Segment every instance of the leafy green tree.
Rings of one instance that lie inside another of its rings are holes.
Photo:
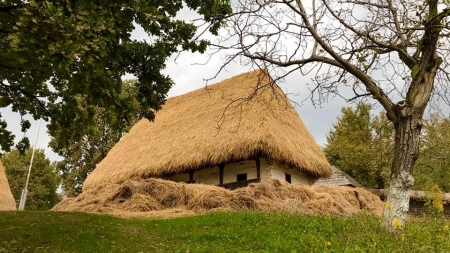
[[[371,106],[365,103],[361,103],[355,108],[347,107],[341,108],[341,115],[327,136],[327,143],[323,150],[331,164],[336,166],[350,175],[366,187],[371,188],[383,188],[388,185],[390,166],[393,156],[392,150],[394,133],[392,124],[390,124],[386,117],[381,113],[375,116],[371,115]]]
[[[362,103],[355,108],[347,107],[341,109],[342,113],[327,136],[327,142],[324,151],[330,163],[346,172],[368,188],[385,188],[389,183],[389,167],[393,159],[394,135],[392,125],[382,113],[374,116],[370,112],[370,105]],[[436,185],[445,191],[450,192],[450,175],[447,171],[450,167],[450,127],[450,120],[432,114],[429,119],[424,122],[424,130],[421,136],[420,151],[421,155],[415,165],[415,183],[413,189],[424,190]]]
[[[69,145],[65,145],[65,142],[60,142],[59,136],[68,136],[65,134],[66,128],[59,128],[52,133],[54,137],[50,143],[54,151],[65,159],[57,163],[57,168],[61,174],[63,190],[67,196],[75,196],[81,193],[82,185],[88,174],[94,170],[97,164],[106,156],[108,152],[120,139],[137,121],[140,117],[140,111],[139,104],[136,98],[137,90],[137,81],[128,81],[123,83],[122,94],[123,99],[128,101],[130,110],[125,114],[116,114],[99,107],[94,107],[93,120],[96,124],[89,128],[81,139],[74,139],[68,140]],[[80,101],[79,106],[84,106],[83,110],[88,106],[84,101]]]
[[[450,168],[450,120],[433,115],[425,122],[421,142],[421,155],[416,163],[415,169],[416,173],[415,189],[426,189],[436,184],[442,189],[447,192],[450,192],[450,173],[448,172]]]
[[[120,0],[114,1],[29,0],[6,0],[0,2],[0,92],[0,108],[8,107],[22,116],[30,113],[35,119],[42,118],[50,121],[48,128],[51,134],[57,132],[61,142],[82,138],[86,134],[84,130],[88,130],[95,125],[94,118],[95,108],[101,107],[115,115],[127,113],[132,105],[122,95],[122,77],[127,73],[135,76],[138,80],[136,98],[140,105],[140,114],[149,119],[154,117],[153,111],[159,109],[172,85],[172,79],[160,73],[165,66],[166,59],[172,54],[181,50],[204,52],[208,44],[206,40],[198,40],[196,36],[197,28],[194,24],[176,19],[177,13],[185,6],[198,12],[206,21],[206,28],[215,35],[223,22],[218,18],[231,12],[231,8],[227,0],[189,0],[167,1],[163,0],[145,1],[141,0],[131,1]],[[15,137],[6,128],[7,120],[0,118],[0,145],[2,150],[9,151]],[[136,25],[141,26],[151,39],[144,41],[136,41],[129,38]],[[23,139],[17,147],[23,152],[29,145],[28,139]],[[29,121],[23,120],[22,127],[24,131],[30,127]],[[67,129],[62,133],[61,128]],[[83,103],[89,106],[79,105]]]
[[[59,185],[59,177],[54,165],[46,158],[43,149],[37,149],[34,156],[33,166],[31,172],[28,187],[28,191],[25,209],[28,210],[47,210],[51,208],[60,201],[60,198],[56,191]],[[23,156],[16,148],[10,152],[2,156],[1,160],[5,168],[6,173],[10,186],[12,192],[17,204],[21,203],[20,202],[21,195],[25,185],[32,153],[32,149],[28,149]]]

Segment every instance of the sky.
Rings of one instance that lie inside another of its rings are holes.
[[[223,64],[225,55],[221,53],[215,55],[210,60],[208,54],[184,52],[170,57],[167,61],[164,73],[169,75],[174,81],[174,87],[168,92],[168,97],[177,96],[188,92],[197,89],[216,83],[239,74],[253,70],[248,66],[242,66],[236,63],[229,64],[215,79],[208,81],[204,80],[214,77],[222,64]],[[322,146],[326,143],[326,135],[332,129],[332,125],[336,120],[343,106],[350,106],[342,98],[338,97],[332,98],[326,103],[320,105],[313,105],[311,101],[307,99],[310,94],[307,84],[312,82],[310,78],[303,76],[299,73],[294,73],[289,75],[286,79],[278,84],[288,96],[294,105],[301,118],[314,137],[317,143]],[[48,158],[52,161],[56,161],[61,159],[58,155],[52,152],[48,145],[50,138],[46,132],[46,122],[42,122],[37,141],[37,148],[43,148]],[[16,136],[16,142],[24,136],[20,131],[20,116],[7,109],[0,109],[0,112],[7,121],[8,127]],[[30,139],[30,144],[33,145],[36,139],[36,135],[38,128],[38,122],[28,118],[33,124],[26,134]],[[137,28],[132,34],[132,38],[139,40],[149,40],[146,34],[141,28]],[[196,17],[195,13],[186,10],[182,10],[177,17],[180,19],[192,20]]]

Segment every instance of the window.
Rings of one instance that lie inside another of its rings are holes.
[[[287,173],[285,173],[285,180],[289,183],[291,183],[291,175]]]
[[[247,173],[243,174],[237,174],[237,181],[246,181],[247,179]]]

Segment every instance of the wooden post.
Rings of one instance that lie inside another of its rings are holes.
[[[190,176],[189,183],[191,183],[191,185],[194,181],[193,174],[194,176],[194,171],[190,170],[192,171],[189,171],[189,178]]]
[[[257,155],[255,159],[256,163],[256,165],[257,173],[256,171],[258,181],[260,182],[261,181],[261,177],[260,164],[260,157],[258,156]]]
[[[223,183],[223,179],[224,171],[225,163],[221,163],[218,165],[219,169],[219,179],[220,183],[218,184],[222,185]]]

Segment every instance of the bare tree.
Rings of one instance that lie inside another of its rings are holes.
[[[255,64],[268,70],[274,78],[281,78],[295,71],[300,71],[304,74],[313,73],[314,94],[319,95],[319,99],[325,98],[330,93],[343,95],[342,91],[350,88],[352,96],[344,98],[349,101],[368,97],[377,100],[385,110],[388,118],[395,125],[395,156],[391,170],[389,193],[384,210],[382,220],[383,226],[392,231],[403,228],[409,206],[409,191],[414,182],[413,173],[413,166],[419,154],[419,140],[424,112],[432,96],[442,94],[441,98],[445,98],[449,88],[450,12],[450,2],[446,0],[315,0],[308,1],[295,0],[236,0],[233,14],[223,18],[227,25],[227,33],[222,35],[222,39],[211,46],[220,52],[227,51],[224,66],[237,59],[250,64]]]

